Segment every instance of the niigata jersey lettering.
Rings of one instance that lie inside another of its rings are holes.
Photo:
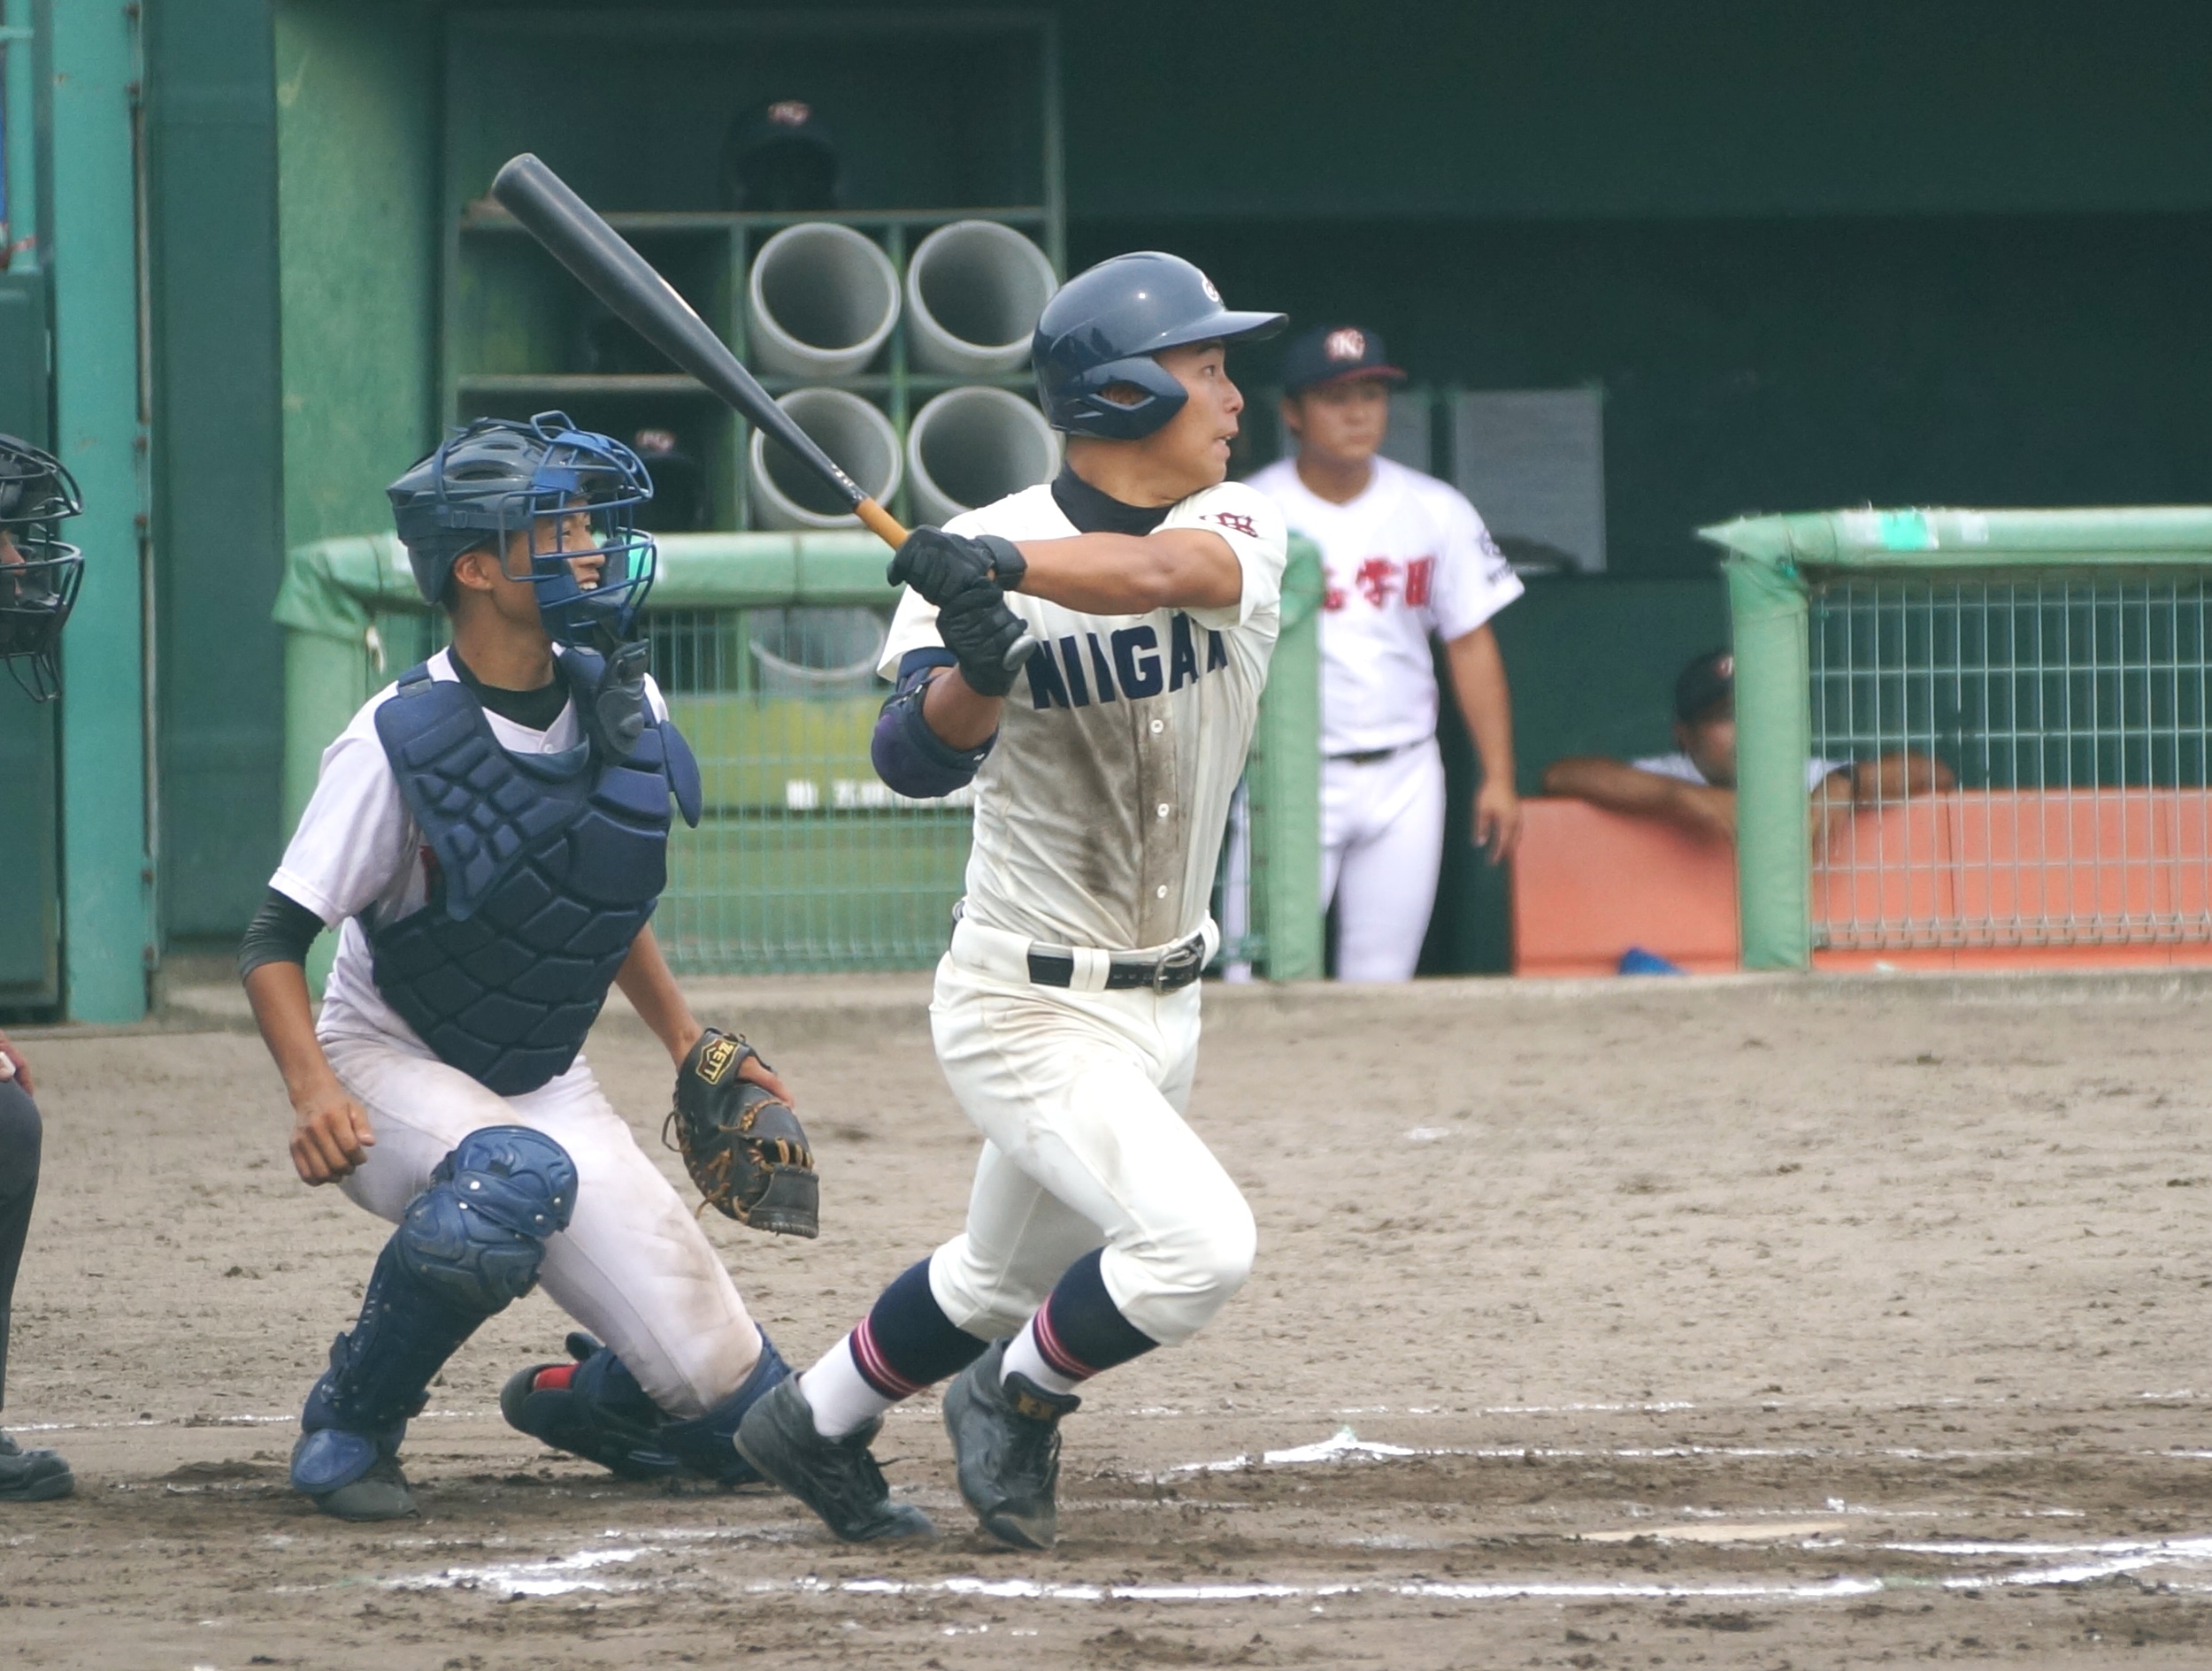
[[[1523,593],[1523,586],[1470,502],[1450,485],[1378,456],[1368,487],[1347,504],[1332,503],[1308,490],[1287,458],[1262,469],[1248,482],[1279,505],[1289,529],[1314,540],[1321,548],[1326,574],[1322,622],[1324,752],[1333,756],[1403,747],[1435,734],[1439,698],[1428,640],[1432,631],[1449,641],[1474,631]]]
[[[404,801],[374,726],[374,712],[396,693],[396,683],[377,692],[323,754],[316,788],[270,885],[340,930],[337,954],[326,989],[319,1033],[383,1036],[419,1052],[426,1047],[384,1000],[373,982],[371,951],[359,917],[372,911],[379,923],[394,921],[422,908],[427,899],[427,847]],[[573,747],[582,737],[572,700],[546,731],[534,731],[487,710],[484,716],[499,746],[516,755],[554,755]],[[449,654],[442,649],[425,664],[433,679],[457,679]],[[654,719],[667,717],[666,703],[649,676],[646,699]]]
[[[1201,491],[1172,506],[1160,528],[1201,527],[1224,538],[1243,571],[1240,602],[1221,609],[1177,609],[1131,616],[1087,616],[1021,593],[1006,598],[1043,644],[1005,701],[999,740],[976,778],[974,837],[966,879],[968,915],[988,926],[1054,943],[1123,950],[1163,947],[1203,926],[1231,797],[1241,772],[1278,629],[1286,538],[1280,512],[1263,494],[1233,482]],[[1017,541],[1072,538],[1079,533],[1043,485],[951,519],[949,533],[998,534]],[[939,646],[934,607],[910,590],[899,605],[881,660],[887,677],[913,649]]]

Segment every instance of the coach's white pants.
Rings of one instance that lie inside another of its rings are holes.
[[[611,1105],[581,1056],[569,1071],[535,1092],[504,1099],[435,1057],[411,1052],[383,1038],[334,1034],[321,1042],[342,1084],[367,1110],[376,1138],[366,1162],[341,1184],[346,1195],[378,1215],[396,1223],[443,1158],[471,1131],[491,1126],[518,1124],[543,1132],[567,1150],[580,1176],[576,1205],[569,1229],[549,1238],[540,1276],[544,1290],[568,1315],[615,1351],[655,1402],[674,1417],[697,1416],[739,1386],[757,1359],[760,1338],[729,1275],[692,1215]]]
[[[956,1326],[986,1339],[1016,1333],[1075,1260],[1102,1245],[1102,1274],[1110,1298],[1133,1327],[1164,1345],[1187,1339],[1220,1309],[1248,1276],[1256,1237],[1250,1210],[1223,1167],[1182,1118],[1194,1069],[1200,1028],[1200,986],[1159,996],[1148,991],[1077,993],[990,974],[961,958],[958,931],[937,972],[931,1014],[937,1053],[955,1097],[987,1139],[975,1177],[964,1232],[937,1249],[930,1267],[933,1294]]]
[[[1334,899],[1338,918],[1337,976],[1343,981],[1392,982],[1412,978],[1435,901],[1443,840],[1446,784],[1439,745],[1432,739],[1366,764],[1337,759],[1325,760],[1322,782],[1325,906]]]

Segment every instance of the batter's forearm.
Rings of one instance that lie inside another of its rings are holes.
[[[997,732],[1004,699],[977,693],[955,667],[933,670],[923,698],[923,717],[930,732],[951,749],[976,750]]]
[[[264,962],[248,972],[242,980],[258,1029],[295,1105],[339,1084],[315,1032],[311,1005],[303,967],[296,962]]]
[[[1176,528],[1142,536],[1099,533],[1057,540],[1018,542],[1028,569],[1018,589],[1083,614],[1137,615],[1171,608],[1226,608],[1237,605],[1242,595],[1242,569],[1225,539],[1202,528]]]
[[[649,924],[637,933],[628,954],[616,977],[616,984],[643,1022],[680,1064],[704,1031],[694,1016],[663,954]]]
[[[1455,695],[1483,769],[1486,782],[1510,786],[1515,783],[1516,771],[1509,684],[1493,629],[1486,625],[1450,642],[1448,648]]]

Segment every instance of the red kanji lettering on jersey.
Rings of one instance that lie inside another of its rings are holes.
[[[1404,600],[1408,606],[1417,609],[1427,607],[1431,601],[1435,562],[1433,556],[1425,556],[1410,560],[1407,567],[1404,591]]]
[[[1206,513],[1203,517],[1248,538],[1256,538],[1256,531],[1254,518],[1246,514],[1223,511]]]
[[[1362,561],[1356,572],[1355,586],[1371,606],[1380,609],[1389,602],[1401,566],[1385,556],[1371,556]]]
[[[1344,608],[1348,596],[1342,588],[1332,585],[1325,586],[1323,606],[1325,610],[1332,612],[1340,611]]]

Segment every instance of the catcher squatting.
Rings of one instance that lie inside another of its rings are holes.
[[[878,773],[910,797],[978,791],[967,892],[935,980],[933,1034],[950,1088],[985,1139],[963,1231],[894,1280],[852,1331],[795,1377],[755,1324],[703,1235],[607,1101],[578,1052],[611,985],[618,985],[680,1066],[673,1124],[708,1199],[763,1229],[814,1233],[813,1164],[782,1085],[742,1042],[698,1027],[647,924],[663,883],[671,804],[695,822],[700,778],[631,635],[652,560],[629,515],[651,487],[628,449],[553,415],[462,430],[389,489],[420,589],[450,615],[453,645],[374,697],[324,757],[319,785],[240,957],[250,994],[296,1111],[294,1164],[398,1225],[304,1409],[292,1483],[330,1514],[371,1519],[412,1512],[397,1450],[434,1374],[479,1324],[538,1282],[579,1323],[568,1363],[522,1368],[502,1397],[514,1426],[628,1476],[772,1480],[849,1540],[929,1534],[928,1519],[891,1498],[868,1446],[889,1406],[941,1380],[962,1494],[988,1534],[1011,1545],[1048,1548],[1055,1537],[1059,1423],[1089,1376],[1194,1335],[1242,1285],[1256,1244],[1249,1207],[1182,1115],[1196,1063],[1200,972],[1218,942],[1205,904],[1277,630],[1286,535],[1271,502],[1225,477],[1243,401],[1224,368],[1225,345],[1279,330],[1281,315],[1230,311],[1199,270],[1168,255],[1119,257],[1071,280],[1045,308],[1033,343],[1041,405],[1070,442],[1061,477],[909,538],[889,571],[906,588],[882,661],[896,686],[874,733]],[[316,931],[342,933],[319,1022],[311,1021],[302,963]],[[1004,663],[1025,632],[1042,645],[1017,671]]]

